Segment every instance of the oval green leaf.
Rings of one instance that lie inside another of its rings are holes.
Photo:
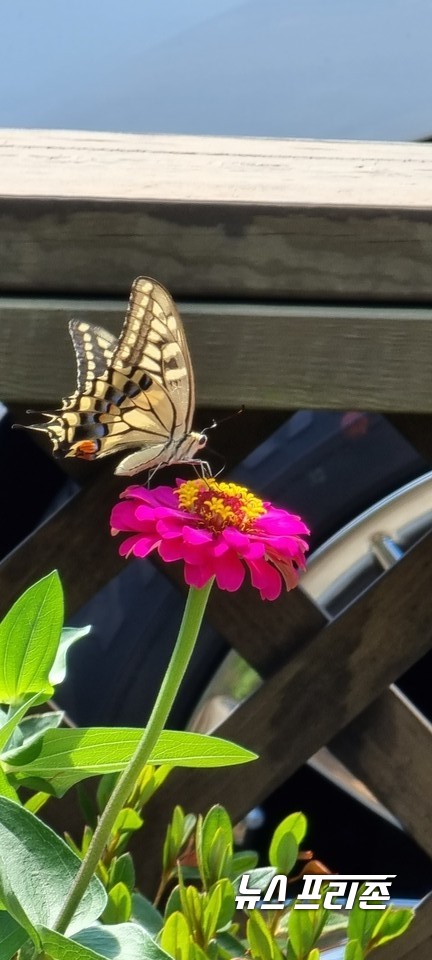
[[[0,797],[0,895],[7,906],[7,889],[11,889],[28,918],[35,927],[39,925],[50,926],[55,922],[80,866],[81,861],[53,831],[24,808],[4,797]],[[94,876],[68,928],[73,932],[80,929],[97,919],[103,911],[106,901],[106,893],[99,880]]]
[[[49,673],[55,659],[59,643],[63,619],[63,593],[58,574],[54,571],[29,588],[15,603],[0,625],[0,702],[11,704],[18,703],[27,696],[38,693],[50,696],[53,688],[49,680]]]

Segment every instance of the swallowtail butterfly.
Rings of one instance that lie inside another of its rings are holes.
[[[136,452],[128,454],[116,467],[115,474],[133,475],[145,469],[154,472],[159,466],[178,463],[202,464],[195,454],[206,445],[206,436],[191,431],[194,408],[194,377],[183,325],[172,298],[162,285],[150,278],[138,277],[133,283],[124,325],[118,339],[103,329],[80,320],[70,320],[69,329],[77,359],[77,389],[71,396],[64,399],[60,408],[52,413],[43,413],[49,420],[43,424],[33,424],[29,428],[47,433],[52,442],[54,455],[60,457],[75,457],[90,460],[137,448]]]

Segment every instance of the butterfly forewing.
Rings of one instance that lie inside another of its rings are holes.
[[[57,415],[47,414],[49,421],[31,428],[47,432],[53,444],[54,453],[61,456],[94,459],[132,448],[141,447],[138,452],[127,457],[118,466],[116,472],[129,474],[171,462],[194,461],[194,453],[205,444],[205,438],[190,432],[194,408],[194,381],[190,358],[182,323],[172,299],[166,290],[155,281],[140,276],[133,284],[124,325],[118,340],[104,330],[81,321],[71,321],[69,328],[77,359],[77,390],[69,397],[65,398]]]
[[[149,279],[141,277],[135,280],[132,286],[125,322],[113,358],[113,367],[126,370],[132,379],[139,378],[143,370],[167,393],[173,406],[173,421],[174,433],[189,433],[194,410],[194,380],[190,357],[182,322],[171,297],[161,285]]]

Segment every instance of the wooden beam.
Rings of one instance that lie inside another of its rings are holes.
[[[432,392],[430,384],[430,357],[432,353],[432,309],[291,306],[270,304],[221,304],[180,302],[196,373],[198,403],[214,407],[243,405],[270,409],[329,408],[391,411],[432,412]],[[3,401],[50,407],[75,388],[74,354],[67,330],[67,321],[74,315],[118,333],[125,313],[126,299],[110,301],[27,299],[0,298],[0,381]]]
[[[431,788],[432,778],[432,726],[395,686],[386,691],[370,706],[329,743],[329,748],[348,768],[353,774],[366,784],[384,805],[401,823],[412,838],[432,857],[432,837],[430,828],[432,808]]]
[[[283,298],[314,300],[422,303],[432,300],[432,199],[431,195],[432,155],[428,144],[396,144],[124,135],[52,131],[11,130],[0,132],[1,193],[0,210],[0,291],[22,292],[126,295],[132,277],[142,272],[159,277],[177,296]]]

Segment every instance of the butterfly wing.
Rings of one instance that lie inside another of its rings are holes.
[[[144,370],[152,380],[154,385],[159,385],[162,391],[149,391],[156,412],[163,395],[172,405],[172,432],[174,437],[186,434],[190,431],[194,410],[195,397],[193,372],[189,352],[181,319],[170,295],[161,284],[148,278],[140,277],[133,282],[124,325],[112,361],[112,368],[125,371],[130,379],[139,382]]]
[[[69,322],[69,332],[73,343],[77,366],[77,388],[72,397],[76,398],[79,394],[92,395],[95,378],[102,377],[111,362],[117,342],[117,338],[102,328],[79,320],[74,319]]]
[[[198,445],[195,435],[189,435],[194,409],[194,377],[183,325],[172,298],[162,285],[148,278],[140,277],[133,282],[124,325],[112,361],[112,370],[115,383],[122,375],[140,388],[138,393],[130,397],[131,403],[127,410],[124,402],[121,408],[123,420],[130,428],[128,445],[142,447],[138,452],[126,458],[118,466],[116,472],[129,474],[164,463],[185,459],[193,455]]]
[[[47,432],[53,444],[54,455],[94,459],[134,447],[141,447],[139,453],[127,458],[118,467],[119,472],[133,472],[174,459],[176,451],[183,447],[182,460],[198,445],[193,434],[190,446],[187,442],[194,409],[194,381],[189,352],[181,320],[170,295],[158,282],[140,276],[133,283],[124,325],[118,341],[103,329],[80,321],[71,321],[70,329],[77,360],[77,390],[64,400],[57,416],[48,413],[49,423],[35,425],[31,428]]]

